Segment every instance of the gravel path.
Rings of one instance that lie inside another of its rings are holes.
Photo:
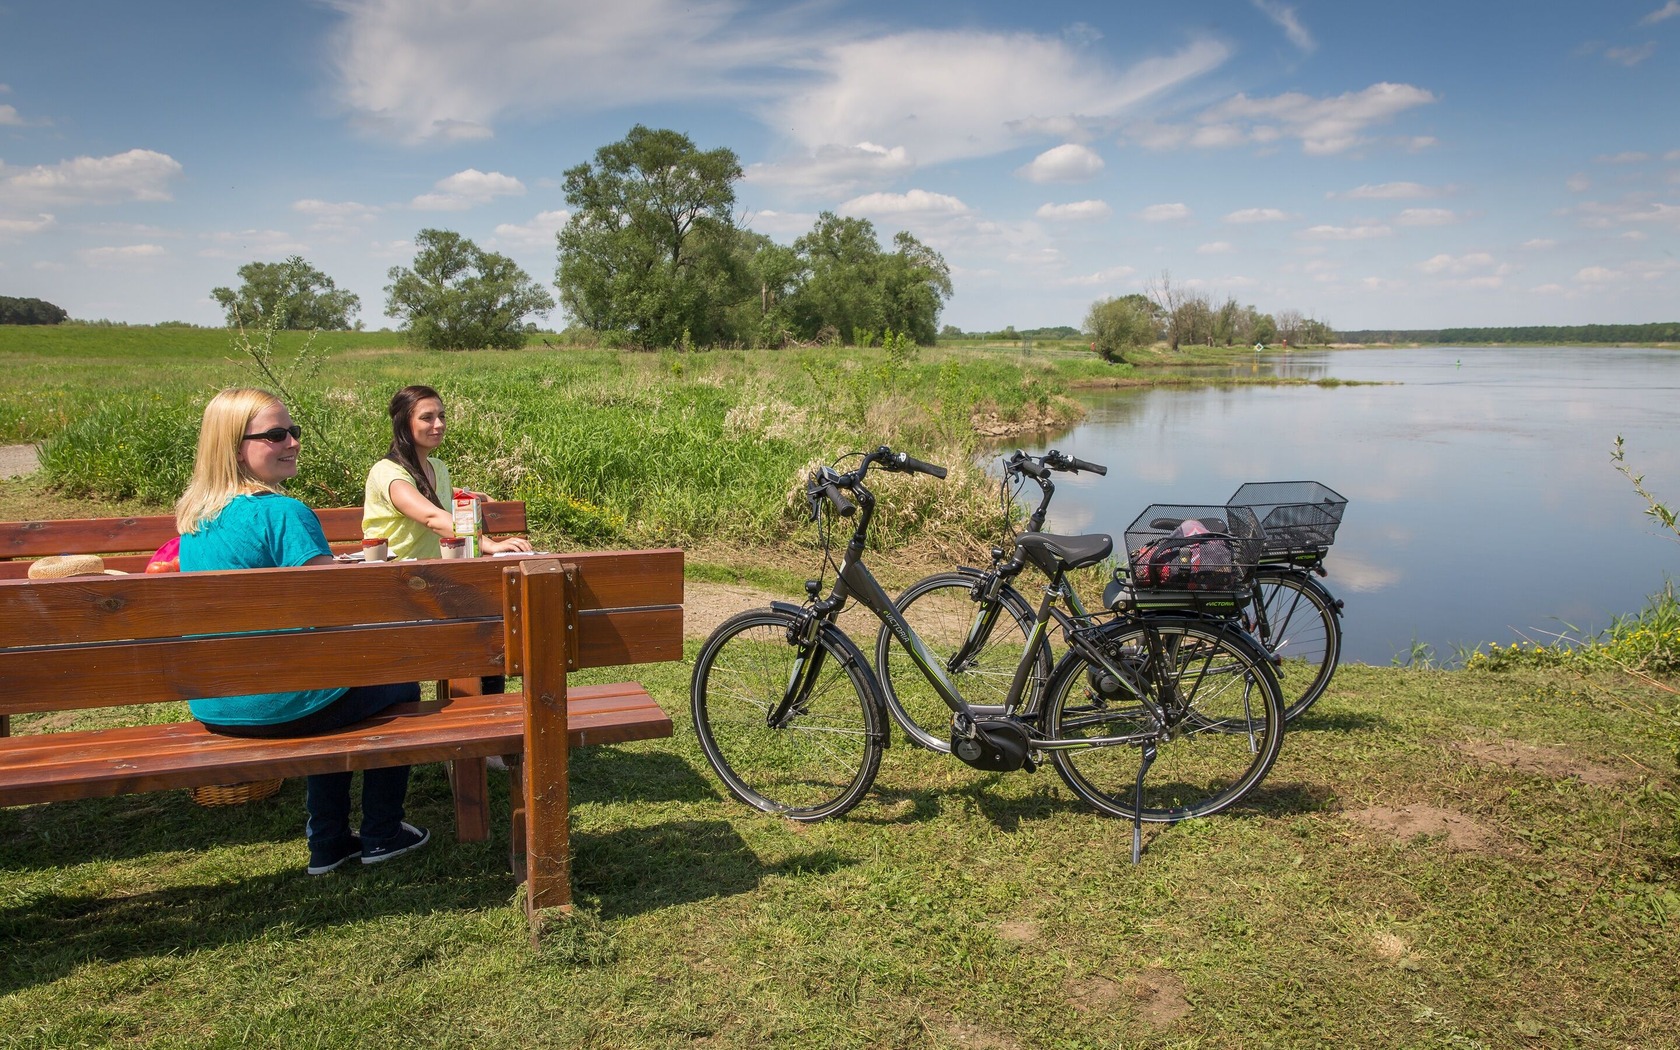
[[[25,444],[23,445],[0,445],[0,478],[18,477],[32,473],[40,466],[34,446]]]

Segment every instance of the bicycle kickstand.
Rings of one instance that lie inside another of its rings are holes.
[[[1136,781],[1134,800],[1134,816],[1132,858],[1134,866],[1140,862],[1142,847],[1142,831],[1143,785],[1145,776],[1157,753],[1155,745],[1151,742],[1143,744],[1140,766]]]

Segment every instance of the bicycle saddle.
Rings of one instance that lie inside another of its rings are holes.
[[[1049,575],[1096,564],[1109,556],[1113,548],[1112,536],[1105,534],[1092,534],[1077,536],[1066,536],[1043,533],[1026,533],[1016,537],[1015,546],[1021,550],[1027,560]]]

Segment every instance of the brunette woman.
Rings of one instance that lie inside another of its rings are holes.
[[[442,442],[446,431],[445,411],[439,394],[429,386],[413,385],[399,390],[388,405],[393,437],[388,453],[370,469],[364,492],[363,535],[386,537],[391,558],[441,558],[440,539],[454,536],[452,505],[453,488],[448,470],[442,460],[433,455]],[[482,553],[529,552],[533,547],[524,537],[485,538],[481,542]]]

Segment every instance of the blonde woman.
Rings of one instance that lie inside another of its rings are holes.
[[[182,572],[326,564],[333,556],[313,510],[283,493],[283,483],[297,474],[301,431],[280,399],[265,390],[237,388],[220,391],[205,407],[191,484],[176,505]],[[309,875],[321,875],[359,858],[364,864],[378,863],[418,849],[429,841],[429,833],[403,821],[409,766],[364,771],[360,837],[349,829],[351,772],[320,774],[307,777]],[[190,713],[214,733],[251,737],[290,737],[314,735],[364,720],[396,703],[419,699],[417,683],[193,699]]]

